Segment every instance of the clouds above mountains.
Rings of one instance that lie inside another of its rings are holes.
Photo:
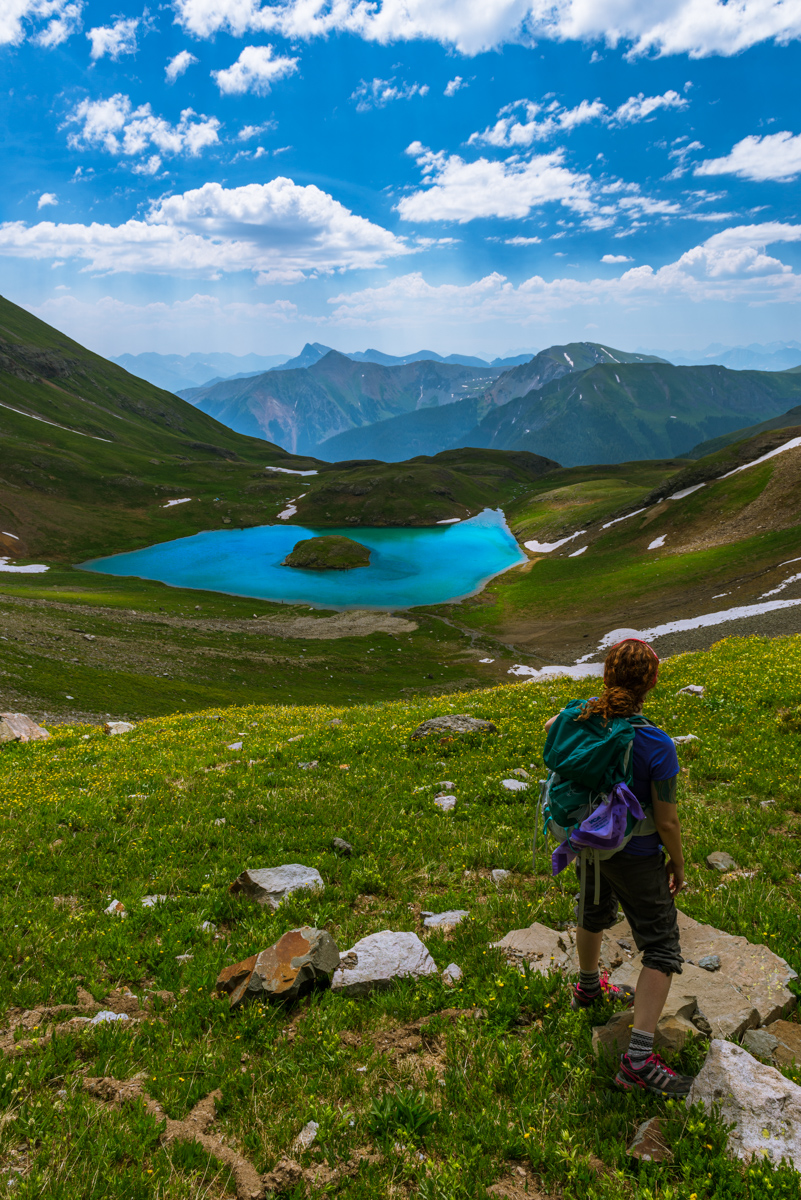
[[[144,220],[131,219],[119,225],[41,222],[30,226],[18,221],[0,225],[0,254],[37,259],[83,260],[85,270],[109,274],[125,272],[218,278],[224,273],[253,272],[260,283],[293,283],[309,275],[380,266],[385,260],[413,252],[404,240],[352,212],[314,185],[300,186],[284,176],[267,183],[227,189],[214,182],[155,202]]]

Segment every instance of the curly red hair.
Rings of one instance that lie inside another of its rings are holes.
[[[659,658],[650,645],[640,639],[629,638],[618,643],[609,650],[604,663],[604,689],[600,697],[588,701],[578,719],[586,719],[595,713],[607,721],[612,717],[626,717],[639,709],[647,692],[655,685],[658,674]]]

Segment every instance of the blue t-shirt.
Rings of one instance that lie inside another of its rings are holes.
[[[651,783],[668,780],[679,774],[679,764],[673,740],[666,732],[655,726],[636,727],[633,748],[633,780],[632,789],[646,812],[652,811]],[[622,852],[640,856],[652,855],[657,853],[661,844],[659,834],[655,832],[649,835],[632,837]]]

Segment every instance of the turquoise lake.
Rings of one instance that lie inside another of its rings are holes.
[[[208,590],[273,601],[304,602],[314,606],[338,609],[360,608],[393,609],[440,603],[473,594],[494,576],[527,559],[508,529],[502,510],[489,510],[457,524],[418,528],[308,528],[295,525],[274,525],[238,530],[215,530],[80,564],[85,570],[120,576],[134,576],[178,587]],[[314,571],[281,566],[282,560],[301,539],[325,534],[340,534],[358,541],[371,550],[370,566],[346,571]]]

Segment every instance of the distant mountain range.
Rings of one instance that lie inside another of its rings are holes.
[[[131,373],[159,387],[179,394],[190,387],[208,387],[223,380],[252,377],[270,370],[308,368],[331,352],[332,348],[318,343],[306,343],[299,355],[291,358],[287,355],[262,356],[253,354],[239,356],[223,353],[194,353],[184,356],[153,353],[125,354],[109,359]],[[444,357],[436,352],[423,350],[404,356],[393,356],[374,349],[344,354],[355,362],[368,362],[386,366],[396,366],[425,360],[467,366],[506,368],[529,360],[536,351],[490,361],[469,355],[451,355]]]
[[[663,352],[665,358],[676,365],[721,365],[737,370],[785,371],[801,364],[801,341],[785,341],[766,344],[753,343],[747,346],[728,346],[718,343],[714,343],[699,351],[679,351]]]

